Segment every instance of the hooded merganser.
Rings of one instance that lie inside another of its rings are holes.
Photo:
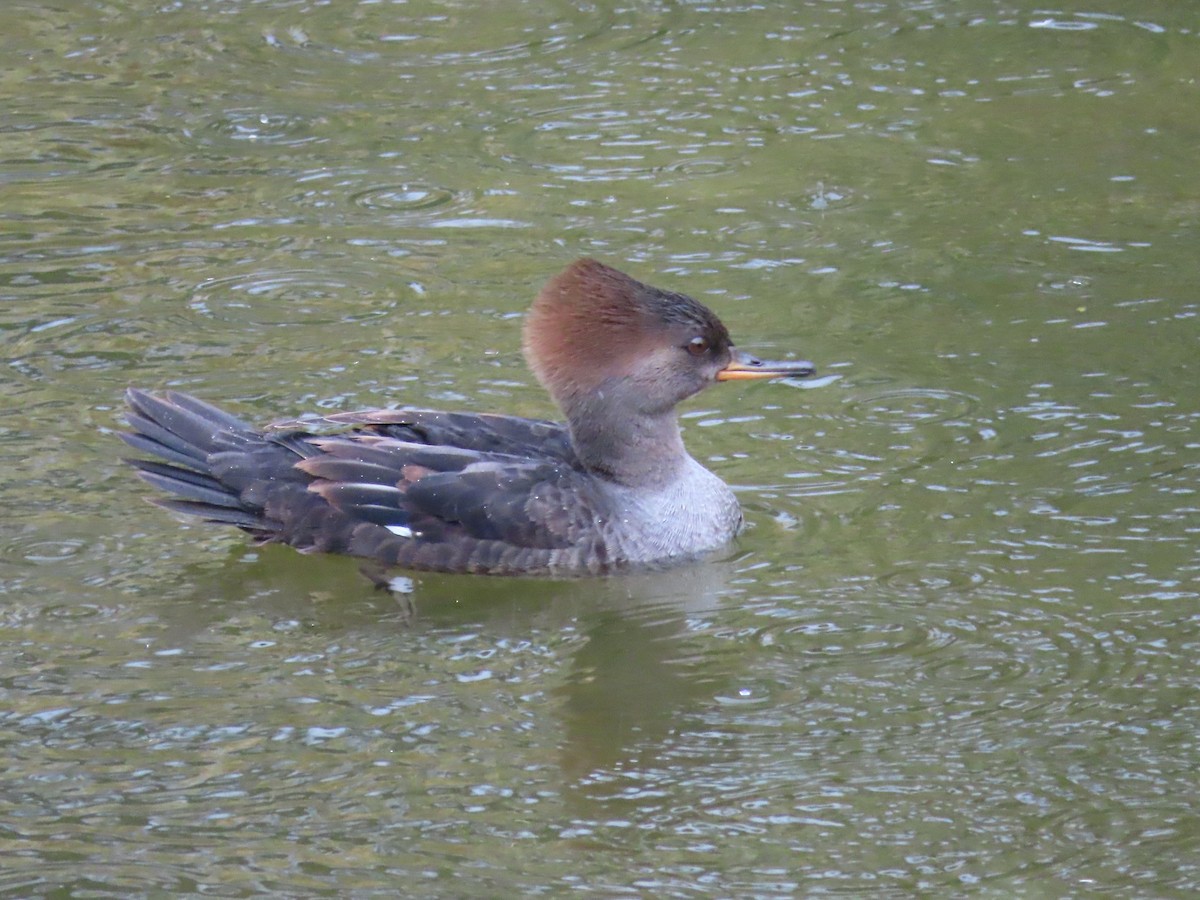
[[[280,542],[304,551],[350,554],[382,565],[443,572],[512,575],[589,575],[698,557],[728,543],[743,526],[741,510],[730,488],[686,453],[677,422],[675,405],[717,381],[808,376],[815,370],[808,361],[764,362],[734,348],[725,326],[708,308],[688,296],[651,287],[592,259],[579,259],[547,282],[524,322],[524,356],[565,416],[566,424],[503,415],[392,409],[333,414],[317,421],[351,428],[339,434],[315,434],[294,425],[259,431],[229,414],[182,393],[168,392],[160,398],[131,387],[126,394],[131,432],[120,434],[126,444],[164,460],[130,459],[143,479],[175,497],[154,501],[167,508],[243,529],[260,543]]]

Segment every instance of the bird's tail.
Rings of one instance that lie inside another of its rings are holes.
[[[254,495],[254,481],[273,474],[264,469],[290,470],[295,454],[224,411],[182,393],[168,391],[161,398],[131,387],[126,393],[130,431],[118,434],[127,445],[159,459],[126,458],[143,480],[173,496],[153,501],[161,506],[217,523],[233,525],[267,539],[278,530]],[[252,463],[258,462],[259,475],[248,477],[256,468]]]

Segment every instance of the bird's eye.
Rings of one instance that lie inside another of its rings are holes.
[[[706,354],[710,348],[710,343],[708,339],[702,336],[695,336],[687,343],[686,348],[690,354],[697,357]]]

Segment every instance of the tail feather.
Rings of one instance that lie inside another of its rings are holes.
[[[222,506],[215,506],[191,500],[153,499],[153,504],[177,512],[193,516],[198,516],[208,523],[232,525],[260,537],[268,537],[278,531],[278,524],[264,519],[262,515],[254,512]]]
[[[146,433],[152,423],[135,416],[127,416],[127,423],[139,432],[119,432],[118,437],[125,443],[139,452],[153,454],[178,466],[194,469],[204,465],[204,458],[186,452],[173,449],[162,442],[151,437]],[[141,460],[126,457],[124,461],[137,467],[141,467]]]
[[[183,394],[169,391],[162,399],[131,387],[126,393],[126,400],[133,413],[128,420],[136,432],[174,452],[190,458],[202,469],[207,456],[221,449],[232,449],[253,442],[257,436],[249,425],[223,411]]]
[[[126,419],[131,430],[118,435],[129,447],[158,459],[127,458],[143,480],[169,494],[171,498],[154,500],[160,506],[218,523],[234,525],[264,538],[276,532],[280,525],[268,515],[256,496],[280,474],[275,468],[289,469],[292,452],[284,446],[277,449],[280,459],[266,449],[277,442],[258,433],[239,418],[182,393],[168,392],[160,397],[131,387],[125,394],[130,410]],[[225,479],[221,474],[228,469],[241,474],[242,478]],[[255,462],[266,468],[255,474]],[[262,482],[258,490],[251,490],[257,480]]]
[[[241,499],[208,475],[181,469],[171,465],[145,460],[137,460],[132,463],[139,469],[139,476],[146,482],[167,492],[187,500],[195,501],[205,504],[233,508],[240,508]]]
[[[258,435],[256,431],[246,423],[229,413],[217,407],[202,401],[190,395],[178,392],[168,391],[165,395],[166,401],[178,408],[185,410],[210,423],[217,425],[227,431]]]

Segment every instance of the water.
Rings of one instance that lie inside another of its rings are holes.
[[[1098,3],[1055,10],[1024,3],[637,4],[128,3],[8,3],[0,43],[0,222],[0,398],[0,630],[4,771],[0,802],[0,890],[17,897],[209,894],[774,896],[787,893],[1192,896],[1200,885],[1196,663],[1200,640],[1200,402],[1196,401],[1200,17],[1188,3]],[[721,560],[671,573],[568,583],[416,576],[408,604],[371,588],[351,562],[248,547],[238,534],[183,523],[146,504],[113,436],[125,385],[184,388],[257,421],[389,403],[552,414],[518,354],[520,315],[544,278],[584,253],[710,303],[747,350],[814,358],[824,377],[808,384],[721,385],[686,406],[688,447],[738,489],[753,528]]]

